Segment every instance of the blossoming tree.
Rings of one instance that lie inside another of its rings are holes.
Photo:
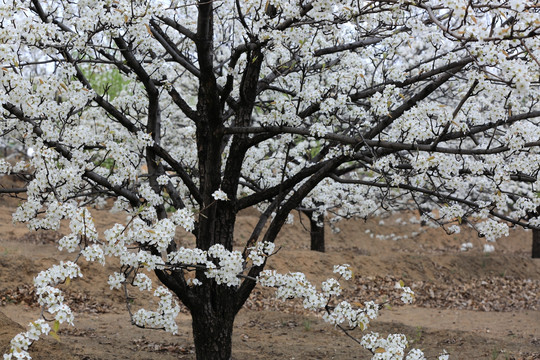
[[[132,315],[135,325],[176,331],[177,297],[191,312],[197,359],[230,359],[233,320],[257,283],[276,287],[281,298],[302,297],[307,308],[325,310],[328,322],[364,328],[379,308],[371,303],[356,311],[348,303],[330,304],[330,299],[340,293],[336,279],[324,283],[320,293],[300,274],[280,275],[263,269],[278,234],[295,208],[317,209],[317,217],[331,209],[338,216],[368,216],[381,207],[418,207],[425,213],[438,208],[438,220],[452,232],[468,218],[490,241],[506,233],[509,223],[536,229],[540,220],[532,214],[538,205],[540,116],[538,82],[540,51],[540,9],[534,0],[488,1],[443,0],[325,1],[226,0],[222,1],[48,0],[0,1],[0,102],[2,106],[0,134],[34,150],[31,159],[14,164],[0,159],[0,172],[25,175],[26,187],[1,192],[26,192],[27,200],[15,211],[14,220],[26,222],[31,229],[57,229],[62,218],[70,219],[70,234],[58,240],[59,247],[102,264],[108,255],[119,258],[123,269],[110,277],[111,288],[132,284],[144,290],[154,289],[160,301],[157,311],[141,310]],[[77,265],[69,261],[41,273],[35,279],[40,302],[59,324],[73,319],[56,284],[81,274]],[[114,209],[127,213],[128,221],[105,230],[104,239],[97,235],[88,205],[101,203],[114,198]],[[368,333],[361,342],[377,359],[405,357],[404,337],[395,336],[383,339]],[[248,241],[234,251],[233,234],[237,213],[255,205],[262,213]],[[27,345],[51,328],[40,320],[13,341],[9,358],[27,356]],[[173,239],[177,226],[194,234],[197,249],[179,248]],[[163,286],[155,287],[144,271],[153,271]],[[346,266],[335,268],[344,278],[351,274]],[[407,359],[422,358],[421,352],[413,350]],[[405,287],[404,300],[411,299]]]

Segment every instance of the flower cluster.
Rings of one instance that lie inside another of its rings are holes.
[[[111,274],[108,279],[108,283],[110,287],[110,289],[119,289],[126,280],[125,275],[122,273],[114,272],[116,273]]]
[[[373,354],[372,360],[391,360],[395,359],[416,360],[426,360],[424,353],[419,349],[412,349],[406,353],[406,350],[408,346],[408,341],[405,335],[399,334],[391,334],[386,337],[388,338],[382,338],[377,332],[371,332],[371,333],[364,335],[361,340],[361,345],[372,352]],[[443,353],[439,355],[438,360],[448,360],[449,356],[445,350]]]
[[[354,274],[350,265],[348,264],[343,264],[341,265],[335,265],[333,271],[333,272],[338,274],[346,280],[350,280],[354,275]]]
[[[256,246],[251,248],[249,253],[248,258],[252,260],[253,264],[256,266],[262,265],[268,256],[271,256],[274,252],[275,244],[270,242],[261,242],[256,244]]]
[[[243,272],[243,260],[241,252],[237,251],[230,251],[220,244],[215,244],[206,251],[198,249],[188,249],[182,247],[175,252],[171,252],[168,256],[168,263],[173,266],[186,267],[198,266],[204,268],[206,277],[214,279],[219,284],[224,284],[228,286],[237,286],[241,283],[238,275]],[[193,286],[199,284],[199,280],[192,282]]]
[[[339,325],[346,322],[350,328],[354,328],[358,327],[362,330],[366,329],[369,325],[370,321],[378,317],[379,309],[379,305],[372,302],[365,302],[363,308],[356,309],[348,302],[342,301],[330,312],[323,315],[323,319],[327,322],[335,325]]]
[[[465,213],[464,209],[459,205],[458,204],[454,204],[450,205],[446,204],[446,206],[442,206],[439,210],[440,216],[443,220],[452,221],[456,219],[461,219],[461,218]]]
[[[221,201],[225,201],[229,200],[226,193],[223,190],[219,189],[212,194],[212,197],[216,200]]]
[[[303,304],[304,308],[315,311],[325,307],[329,299],[329,295],[317,292],[315,286],[311,284],[303,273],[298,273],[280,274],[273,270],[264,270],[259,275],[257,279],[262,286],[273,287],[277,288],[276,289],[275,297],[283,300],[297,298],[303,299]]]
[[[54,265],[50,269],[41,272],[35,277],[34,281],[39,304],[47,309],[51,314],[55,314],[55,319],[61,323],[67,322],[73,326],[73,315],[69,307],[63,303],[64,299],[60,290],[54,287],[56,285],[65,281],[68,281],[76,277],[82,277],[79,266],[72,262],[62,262],[58,265]]]
[[[478,227],[480,234],[485,236],[487,241],[494,241],[499,238],[503,236],[509,236],[509,229],[507,224],[498,222],[491,219],[487,219],[487,220],[479,224]]]
[[[145,274],[143,273],[140,273],[136,274],[133,281],[133,285],[139,288],[140,291],[149,290],[152,288],[152,283],[151,279]]]
[[[50,313],[54,315],[55,322],[58,324],[67,323],[73,325],[73,315],[71,309],[63,302],[64,298],[61,291],[54,286],[60,283],[69,281],[76,277],[82,277],[79,267],[75,263],[67,261],[53,266],[47,270],[41,272],[35,277],[34,282],[38,299],[38,303]],[[50,325],[41,319],[29,324],[29,328],[26,332],[20,333],[13,338],[10,344],[10,348],[9,353],[4,354],[3,360],[20,359],[32,359],[27,350],[34,341],[38,340],[41,335],[47,335],[51,330]]]
[[[174,237],[176,229],[176,225],[171,220],[166,218],[158,221],[157,223],[152,226],[148,226],[144,221],[139,218],[133,220],[132,228],[130,230],[130,236],[135,239],[138,243],[151,245],[156,247],[160,251],[164,251],[168,246]]]
[[[183,227],[186,231],[191,232],[194,228],[194,223],[195,221],[191,211],[187,208],[183,208],[178,210],[171,215],[170,219],[178,226],[179,226]]]
[[[302,298],[304,307],[312,311],[326,310],[322,318],[327,322],[337,326],[346,323],[351,329],[358,328],[366,330],[370,321],[378,317],[380,305],[368,300],[360,308],[354,308],[352,304],[346,301],[342,301],[334,307],[329,306],[330,298],[341,294],[341,286],[336,279],[331,278],[322,283],[322,292],[318,292],[314,286],[306,279],[305,275],[300,273],[280,274],[273,270],[266,270],[261,272],[257,280],[263,286],[276,288],[276,297],[283,299]],[[402,359],[405,355],[405,350],[409,344],[404,334],[391,334],[385,339],[380,338],[377,333],[371,333],[364,336],[361,341],[362,346],[374,353],[373,359]],[[414,292],[401,281],[396,284],[395,288],[402,290],[401,300],[407,304],[414,302]],[[345,278],[352,278],[352,271],[348,264],[334,266],[334,272]],[[408,353],[406,359],[414,360],[425,359],[423,353],[417,349],[411,349]],[[449,359],[444,353],[439,359],[444,360]]]
[[[136,325],[143,327],[162,329],[168,332],[175,334],[177,333],[178,329],[175,319],[180,311],[180,307],[174,299],[172,294],[169,290],[162,286],[161,286],[154,292],[154,296],[159,298],[158,310],[154,311],[149,311],[142,308],[133,315],[133,320]]]
[[[218,261],[217,268],[213,261],[207,261],[206,264],[207,269],[205,273],[208,278],[212,278],[219,284],[225,284],[229,286],[236,286],[240,285],[240,278],[237,276],[244,270],[242,265],[243,259],[241,253],[238,251],[228,251],[222,244],[216,244],[209,248],[207,254],[210,259],[215,259]]]
[[[94,261],[98,262],[102,265],[105,265],[105,257],[104,252],[101,246],[96,244],[94,244],[84,248],[81,252],[81,255],[88,261]]]
[[[45,322],[45,320],[41,319],[36,321],[29,324],[26,332],[19,333],[11,340],[9,353],[3,355],[3,360],[26,359],[31,359],[31,358],[28,352],[29,347],[34,341],[38,340],[40,336],[49,334],[51,330],[49,324]]]
[[[405,287],[402,282],[398,282],[395,287],[398,289],[402,289],[401,300],[402,302],[406,304],[410,304],[414,302],[414,293],[409,287]]]
[[[381,338],[378,333],[372,331],[371,333],[364,335],[361,340],[361,345],[372,352],[374,355],[373,360],[382,360],[402,358],[405,356],[405,350],[408,344],[406,336],[402,334],[391,334],[386,338]]]
[[[11,164],[4,159],[0,159],[0,174],[5,174],[9,175],[11,171],[12,168]]]
[[[309,130],[311,135],[317,137],[324,137],[329,131],[325,125],[321,123],[314,123],[310,128]]]

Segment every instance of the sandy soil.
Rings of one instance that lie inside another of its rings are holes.
[[[411,215],[403,214],[384,219],[342,222],[337,235],[327,231],[327,254],[309,252],[309,235],[299,221],[284,229],[277,244],[283,248],[269,263],[269,267],[283,271],[303,271],[316,284],[332,275],[333,264],[350,263],[355,270],[356,278],[346,286],[346,296],[354,301],[377,300],[384,301],[391,292],[395,281],[402,280],[417,292],[417,303],[411,306],[390,305],[370,329],[381,333],[400,332],[406,334],[413,346],[421,348],[432,358],[445,348],[456,359],[540,359],[540,260],[529,259],[532,233],[521,230],[511,230],[510,236],[497,242],[495,252],[486,255],[480,251],[484,240],[466,228],[459,235],[448,236],[441,229],[422,228],[418,225],[401,223]],[[78,359],[91,360],[126,359],[194,359],[189,313],[183,312],[178,317],[179,335],[135,328],[130,324],[121,293],[109,290],[105,280],[109,272],[114,270],[114,262],[104,266],[83,264],[84,278],[74,281],[65,289],[66,295],[76,312],[76,327],[61,327],[60,342],[50,337],[35,344],[32,349],[33,359]],[[370,359],[369,354],[338,330],[324,323],[317,314],[305,313],[299,303],[274,301],[269,289],[257,289],[237,318],[234,331],[233,359]],[[33,300],[31,280],[40,271],[63,259],[73,259],[73,255],[57,251],[53,242],[68,231],[64,227],[58,232],[29,233],[24,226],[11,224],[11,214],[18,201],[3,197],[0,201],[0,349],[5,350],[11,337],[22,330],[29,322],[38,318],[40,313]],[[247,211],[240,216],[235,235],[239,244],[248,237],[257,220],[255,211]],[[103,211],[94,211],[98,228],[102,229],[114,222],[124,222],[123,217]],[[459,251],[460,243],[472,241],[477,248],[465,253]],[[189,246],[193,241],[187,234],[178,233],[178,242]],[[153,302],[135,293],[135,306]],[[392,240],[391,234],[408,236],[399,240]],[[361,333],[355,330],[354,336],[361,337]],[[379,239],[373,235],[389,235]]]

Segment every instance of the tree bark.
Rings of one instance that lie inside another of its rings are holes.
[[[325,231],[324,222],[324,216],[322,213],[317,219],[313,219],[313,211],[305,211],[305,213],[308,217],[310,222],[310,243],[312,251],[325,252],[325,240],[324,229]],[[319,226],[320,222],[323,226]]]
[[[318,224],[318,220],[310,219],[311,229],[311,250],[321,252],[325,252],[325,239],[324,232],[325,228],[324,225],[324,221],[322,228]],[[324,217],[322,214],[319,218],[319,221],[323,221]]]
[[[232,339],[233,325],[236,313],[237,313],[230,298],[220,299],[215,297],[207,300],[201,299],[201,309],[191,311],[192,319],[192,325],[196,357],[197,360],[230,360],[232,351]]]
[[[540,230],[533,229],[533,234],[532,253],[532,258],[540,258]]]

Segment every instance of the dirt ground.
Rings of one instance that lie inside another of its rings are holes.
[[[411,215],[402,213],[388,218],[339,223],[341,231],[335,235],[327,229],[327,254],[309,252],[309,234],[299,221],[283,230],[277,243],[282,249],[269,261],[269,267],[283,272],[302,271],[316,284],[331,276],[333,264],[350,263],[355,270],[355,279],[346,284],[345,296],[352,301],[387,300],[396,281],[402,280],[416,292],[417,303],[407,306],[391,303],[369,329],[384,334],[399,332],[406,334],[412,346],[420,348],[432,359],[444,349],[455,359],[540,359],[540,259],[530,259],[531,233],[512,228],[509,237],[497,241],[495,252],[486,254],[481,251],[484,241],[466,227],[459,235],[448,236],[443,231],[404,223]],[[84,278],[73,281],[65,290],[68,301],[76,312],[76,327],[62,326],[59,332],[60,342],[50,337],[36,343],[30,351],[34,359],[78,359],[91,360],[128,359],[194,359],[190,315],[184,311],[178,317],[179,331],[177,336],[160,331],[139,329],[131,325],[121,292],[109,290],[106,280],[109,273],[115,269],[114,262],[103,266],[81,262]],[[235,322],[233,345],[233,359],[368,359],[371,355],[338,330],[324,323],[318,314],[306,313],[298,302],[283,302],[272,299],[272,290],[257,288]],[[49,232],[29,233],[24,226],[12,224],[11,214],[18,201],[0,196],[0,350],[6,350],[10,339],[41,314],[33,299],[32,278],[40,271],[61,260],[74,259],[73,254],[59,252],[53,243],[67,232],[65,225],[58,233]],[[239,244],[248,237],[257,220],[256,211],[248,211],[240,215],[235,234]],[[95,210],[96,224],[101,230],[115,222],[125,223],[121,215]],[[155,304],[152,299],[144,299],[137,291],[134,306]],[[193,240],[186,234],[178,233],[178,243],[191,246]],[[466,253],[458,250],[462,242],[473,242],[476,247]],[[362,332],[356,330],[351,334],[360,339]]]

